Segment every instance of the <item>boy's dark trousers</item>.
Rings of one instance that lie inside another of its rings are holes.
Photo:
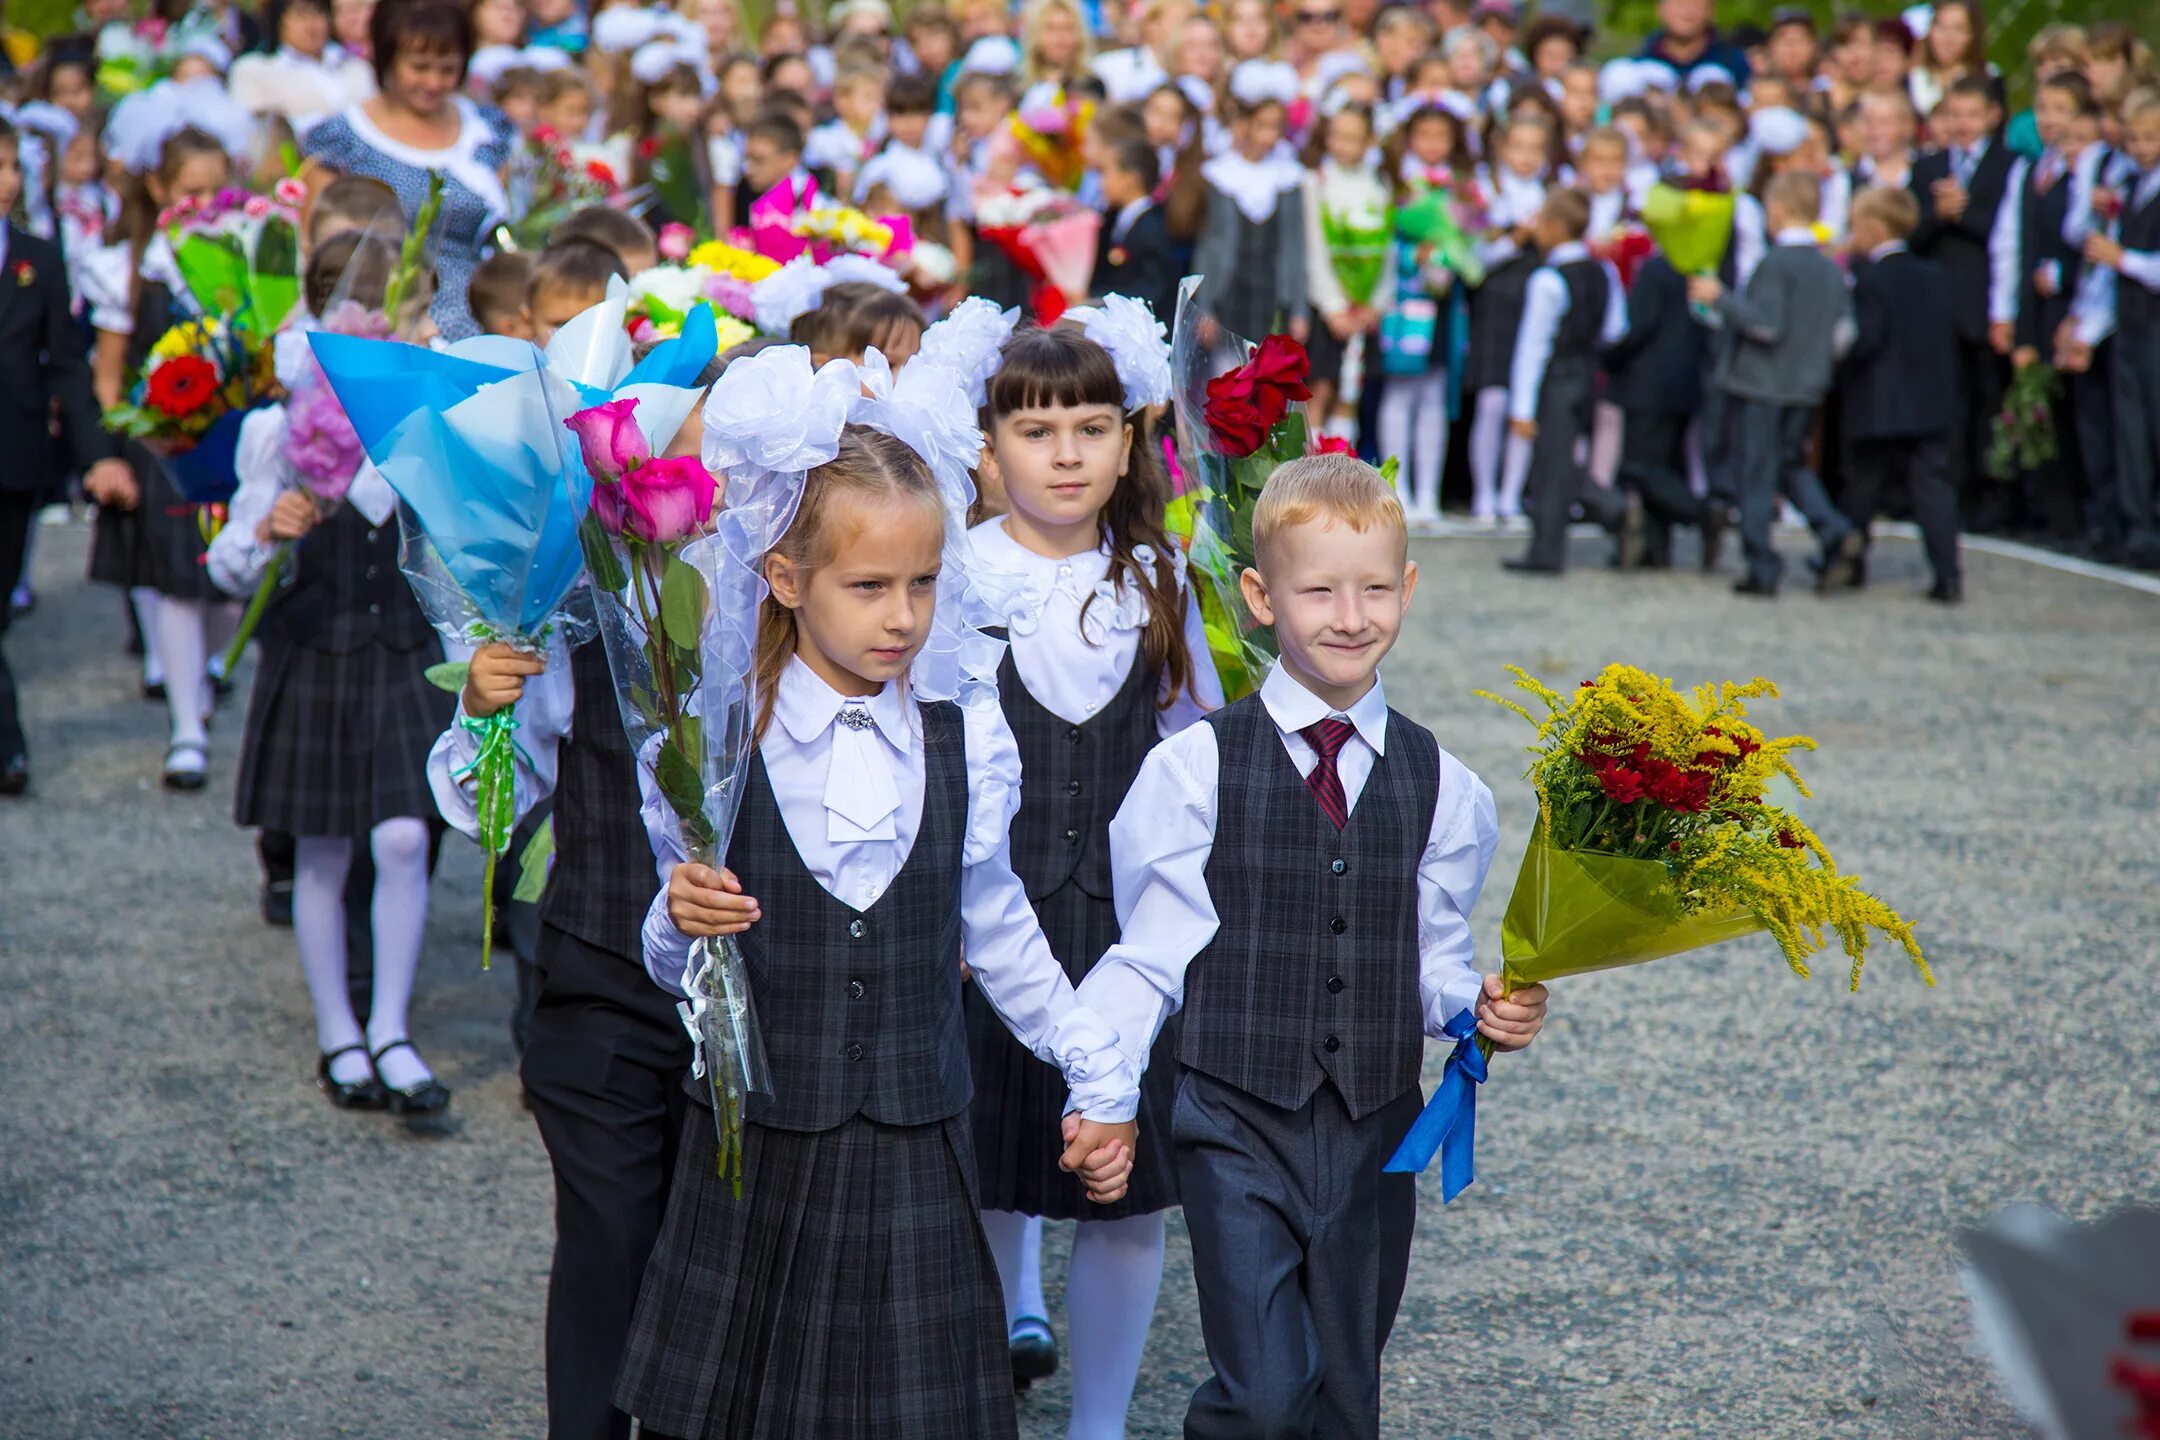
[[[2001,407],[2008,363],[1986,340],[1970,341],[1960,337],[1957,344],[1959,363],[1957,393],[1961,414],[1949,437],[1948,462],[1953,483],[1970,498],[2001,485],[1984,473],[1984,462],[1991,440],[1994,421]]]
[[[1206,1347],[1214,1374],[1193,1393],[1185,1423],[1186,1440],[1378,1440],[1380,1359],[1404,1291],[1417,1202],[1414,1175],[1381,1172],[1423,1106],[1417,1087],[1360,1120],[1352,1120],[1340,1092],[1329,1081],[1295,1112],[1276,1107],[1189,1067],[1181,1075],[1173,1116],[1173,1143]]]
[[[1758,586],[1774,588],[1782,577],[1783,563],[1775,550],[1772,533],[1781,492],[1800,510],[1826,554],[1835,548],[1853,528],[1851,523],[1830,500],[1818,477],[1806,465],[1816,406],[1790,406],[1732,397],[1730,401],[1737,413],[1737,470],[1741,531],[1748,578]]]
[[[31,491],[16,492],[0,490],[0,587],[0,644],[4,642],[10,620],[8,598],[21,576],[27,538],[43,497]],[[16,684],[4,653],[0,650],[0,763],[26,752],[25,739],[20,725]]]
[[[1533,530],[1527,557],[1533,568],[1563,570],[1567,557],[1567,530],[1574,508],[1579,500],[1589,518],[1615,529],[1626,509],[1623,495],[1589,480],[1576,454],[1591,429],[1596,394],[1594,362],[1588,357],[1556,357],[1549,365],[1540,387],[1537,411],[1538,427],[1528,473],[1528,508]]]
[[[2160,323],[2124,324],[2112,341],[2112,406],[2115,422],[2116,494],[2125,534],[2124,558],[2132,564],[2160,568],[2160,514],[2156,514],[2156,487],[2160,487]]]
[[[1671,526],[1701,524],[1706,503],[1694,494],[1687,475],[1686,432],[1692,417],[1686,414],[1632,409],[1625,412],[1617,480],[1620,486],[1634,492],[1642,501],[1646,531],[1646,559],[1661,565],[1669,562]]]
[[[1894,478],[1903,478],[1937,584],[1949,586],[1961,579],[1958,548],[1959,518],[1956,487],[1949,472],[1950,439],[1940,435],[1927,437],[1881,438],[1850,442],[1846,457],[1845,513],[1864,534],[1880,510],[1881,498]]]
[[[2109,552],[2121,546],[2126,526],[2120,503],[2112,381],[2113,343],[2111,338],[2094,348],[2087,370],[2064,376],[2075,425],[2077,470],[2083,477],[2082,515],[2086,539]]]

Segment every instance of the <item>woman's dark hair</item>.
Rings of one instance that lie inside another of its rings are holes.
[[[281,28],[284,17],[293,10],[312,10],[330,19],[332,12],[332,0],[269,0],[262,10],[262,22],[259,48],[266,53],[276,54],[282,43]]]
[[[1165,708],[1194,685],[1195,663],[1184,637],[1185,605],[1170,558],[1175,552],[1161,520],[1170,496],[1168,482],[1143,414],[1126,416],[1134,431],[1127,470],[1119,480],[1102,514],[1103,532],[1111,553],[1110,580],[1120,590],[1134,586],[1148,601],[1149,617],[1141,637],[1147,667],[1162,678],[1157,704]],[[1075,326],[1061,325],[1046,329],[1032,325],[1018,330],[1004,346],[999,370],[989,384],[981,425],[986,433],[992,432],[999,418],[1021,410],[1105,405],[1125,414],[1123,385],[1110,353]],[[1138,555],[1143,546],[1154,553],[1153,566],[1144,565]]]
[[[451,53],[458,57],[461,85],[474,47],[474,30],[468,10],[453,0],[379,0],[370,18],[369,34],[373,68],[379,85],[387,85],[390,73],[401,52]]]

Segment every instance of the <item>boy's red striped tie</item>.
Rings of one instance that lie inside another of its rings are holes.
[[[1347,800],[1338,770],[1337,757],[1356,728],[1350,722],[1329,718],[1304,727],[1300,733],[1314,749],[1318,760],[1306,778],[1306,784],[1322,809],[1338,830],[1346,826],[1348,815]]]

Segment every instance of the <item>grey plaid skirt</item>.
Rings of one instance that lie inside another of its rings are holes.
[[[139,443],[129,442],[124,451],[141,493],[134,510],[98,507],[89,566],[90,580],[125,587],[145,586],[177,599],[212,600],[228,598],[210,581],[204,561],[207,548],[205,508],[185,501],[168,476],[162,461]]]
[[[747,1126],[742,1200],[716,1174],[716,1142],[710,1109],[691,1108],[663,1228],[649,1262],[615,1398],[649,1436],[775,1440],[845,1437],[849,1440],[999,1440],[1017,1435],[1002,1293],[978,1215],[966,1117],[921,1126],[887,1127],[858,1116],[828,1131],[802,1133]]]
[[[340,654],[292,644],[266,644],[252,690],[236,782],[235,817],[238,824],[307,836],[364,837],[379,822],[404,816],[435,817],[436,807],[425,769],[429,751],[454,714],[456,698],[426,681],[425,668],[441,658],[440,643],[400,652],[374,642]]]
[[[971,1117],[984,1208],[1059,1219],[1094,1220],[1121,1219],[1176,1207],[1179,1197],[1169,1140],[1178,1068],[1175,1056],[1176,1016],[1157,1039],[1143,1080],[1135,1164],[1127,1196],[1108,1206],[1088,1202],[1082,1180],[1058,1167],[1063,1147],[1059,1127],[1068,1094],[1062,1074],[1017,1042],[972,984],[964,988],[964,1009],[970,1046],[974,1089]],[[1034,905],[1053,952],[1076,985],[1120,935],[1114,905],[1069,882]]]

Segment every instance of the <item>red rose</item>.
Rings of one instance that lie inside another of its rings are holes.
[[[1334,454],[1355,455],[1355,447],[1345,438],[1335,435],[1323,435],[1317,438],[1310,453],[1317,455],[1324,454]]]
[[[616,188],[616,178],[612,168],[602,161],[596,159],[586,162],[585,173],[589,180],[612,189]]]
[[[153,408],[173,418],[182,418],[196,412],[212,401],[219,388],[216,368],[208,361],[196,355],[179,355],[168,359],[151,372],[146,387],[146,399]]]
[[[530,134],[530,139],[534,144],[545,147],[554,147],[560,139],[559,132],[552,127],[544,125],[534,126]]]
[[[1599,780],[1604,793],[1609,799],[1622,804],[1634,803],[1644,797],[1643,776],[1637,772],[1622,765],[1613,765],[1599,771]]]
[[[1308,400],[1309,361],[1302,346],[1280,334],[1267,336],[1247,364],[1208,382],[1205,417],[1224,454],[1233,460],[1250,456],[1263,445],[1270,431],[1285,417],[1290,403]]]

